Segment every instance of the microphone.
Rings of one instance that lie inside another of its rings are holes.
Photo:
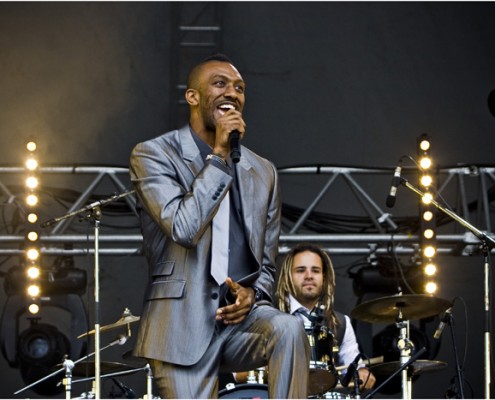
[[[241,155],[240,140],[240,135],[239,131],[235,130],[230,133],[230,146],[231,150],[230,155],[231,159],[234,163],[238,163],[240,159]]]
[[[362,354],[360,353],[359,353],[348,367],[347,372],[341,383],[344,387],[348,386],[353,376],[357,369],[357,367],[361,358]]]
[[[434,339],[439,340],[442,334],[445,327],[449,321],[452,315],[452,307],[450,307],[450,308],[446,310],[433,336]]]
[[[395,170],[394,175],[392,179],[391,186],[389,194],[386,199],[386,203],[387,207],[392,208],[395,204],[396,198],[396,194],[399,186],[401,182],[401,174],[402,164],[400,160]]]
[[[136,395],[134,391],[130,388],[125,385],[120,381],[118,379],[112,378],[112,379],[114,382],[119,388],[128,400],[129,399],[135,399],[136,397]]]

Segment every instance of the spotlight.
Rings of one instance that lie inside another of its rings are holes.
[[[33,242],[37,241],[39,237],[37,232],[33,231],[29,232],[28,231],[27,238],[28,240],[32,242]]]
[[[432,220],[434,215],[433,214],[431,211],[428,210],[423,213],[423,219],[428,222]]]
[[[428,282],[425,287],[425,289],[426,293],[430,294],[434,294],[437,290],[437,284],[434,282]]]
[[[26,198],[26,204],[30,206],[35,206],[38,202],[38,197],[34,194],[29,194]]]
[[[33,315],[35,315],[39,313],[40,307],[37,303],[33,303],[28,306],[28,311]]]
[[[38,164],[37,160],[33,158],[29,158],[26,162],[25,165],[27,170],[33,171],[37,169],[38,165]]]
[[[40,277],[40,269],[36,266],[32,266],[28,268],[27,273],[28,278],[32,279],[36,279]]]
[[[424,248],[423,253],[426,256],[424,257],[430,258],[434,257],[436,253],[436,248],[430,245]]]
[[[26,180],[25,185],[26,183],[26,187],[27,187],[30,189],[35,189],[38,187],[39,183],[38,179],[37,178],[33,176],[29,176]]]
[[[39,250],[36,248],[31,248],[26,251],[26,256],[29,260],[33,261],[37,260],[39,258],[40,254]]]
[[[41,291],[39,286],[35,284],[31,284],[33,285],[28,286],[27,290],[27,294],[31,297],[38,297]]]
[[[429,228],[424,230],[423,234],[426,239],[432,239],[434,237],[434,233],[433,229],[432,229]]]
[[[431,263],[429,263],[425,266],[424,271],[425,275],[430,276],[431,276],[435,275],[436,271],[436,267],[435,264]]]
[[[422,202],[426,205],[430,204],[433,198],[432,194],[430,193],[425,193],[423,197],[422,198]]]
[[[17,342],[17,350],[20,363],[21,375],[26,383],[32,383],[48,375],[53,371],[53,367],[63,362],[65,355],[70,355],[70,343],[66,336],[59,332],[57,328],[53,326],[39,323],[35,320],[32,320],[32,324],[30,328],[21,333]],[[62,392],[64,389],[63,385],[58,385],[61,377],[53,377],[31,388],[38,393],[44,395],[55,395]]]
[[[432,177],[428,175],[425,175],[421,177],[421,185],[425,187],[429,187],[432,183]]]
[[[37,214],[33,213],[29,213],[27,217],[28,222],[29,222],[33,224],[37,222],[38,218]]]
[[[26,148],[29,152],[33,152],[36,151],[37,147],[37,145],[36,141],[32,140],[29,140],[26,144]]]
[[[432,164],[431,158],[429,157],[422,157],[420,160],[420,164],[421,168],[425,170],[430,168]]]

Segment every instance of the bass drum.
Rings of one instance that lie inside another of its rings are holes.
[[[219,392],[219,399],[268,399],[268,386],[263,384],[247,383],[248,384],[233,385],[224,389]]]

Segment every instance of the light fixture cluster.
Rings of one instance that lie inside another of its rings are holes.
[[[420,244],[421,250],[423,271],[426,278],[425,289],[425,293],[432,294],[437,291],[437,285],[434,278],[437,271],[437,267],[435,261],[435,257],[437,252],[436,237],[436,218],[435,207],[430,203],[433,198],[434,177],[432,172],[431,143],[430,137],[426,134],[422,134],[417,140],[420,170],[419,183],[423,190],[424,195],[421,200],[419,205],[420,217]]]
[[[34,139],[30,137],[26,142],[27,159],[25,163],[26,177],[25,181],[26,195],[25,201],[27,208],[26,222],[25,251],[25,259],[27,282],[28,282],[26,290],[29,301],[28,311],[34,315],[38,313],[40,309],[40,298],[41,294],[40,277],[41,273],[40,260],[41,253],[39,243],[39,233],[37,228],[39,195],[38,196],[39,184],[39,163],[37,157],[38,142]]]

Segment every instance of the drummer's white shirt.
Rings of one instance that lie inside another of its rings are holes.
[[[355,333],[351,323],[350,318],[346,315],[344,315],[345,323],[345,334],[339,347],[338,356],[338,365],[334,366],[347,366],[351,364],[359,353],[359,349]],[[293,316],[297,310],[302,309],[310,315],[311,310],[309,310],[298,302],[293,296],[289,294],[290,308],[290,312]],[[311,323],[304,315],[300,314],[300,315],[306,323]],[[358,368],[364,367],[364,364],[360,364]]]

